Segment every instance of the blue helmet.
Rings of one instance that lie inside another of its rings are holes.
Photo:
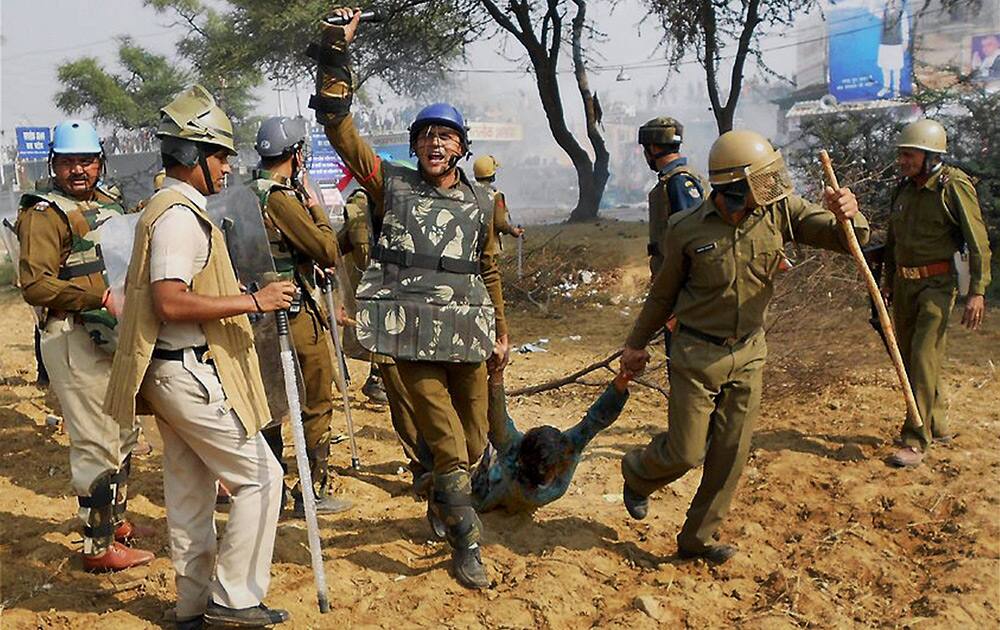
[[[457,131],[460,135],[463,148],[466,152],[470,143],[468,137],[468,129],[462,115],[456,107],[446,103],[434,103],[423,108],[417,115],[409,129],[411,151],[414,145],[417,134],[427,126],[436,124],[449,127]]]
[[[93,125],[85,121],[77,120],[68,120],[61,123],[54,128],[53,139],[50,145],[51,152],[55,154],[100,154],[104,152],[96,130]]]

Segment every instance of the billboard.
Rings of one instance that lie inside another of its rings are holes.
[[[49,146],[51,138],[51,130],[47,127],[16,127],[17,156],[21,159],[34,159],[47,158],[49,150]]]
[[[911,0],[830,0],[827,13],[829,73],[829,92],[840,102],[894,99],[912,94],[912,64],[911,53],[912,31]]]
[[[1000,81],[1000,33],[972,36],[971,43],[971,66],[973,77],[978,80],[989,81]]]

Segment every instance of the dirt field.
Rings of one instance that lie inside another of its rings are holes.
[[[933,448],[926,465],[907,473],[886,467],[903,408],[891,368],[860,308],[840,310],[837,291],[803,285],[808,304],[775,304],[780,320],[768,338],[771,351],[764,405],[748,466],[721,538],[738,546],[741,553],[721,568],[676,560],[674,538],[701,474],[694,472],[654,497],[647,521],[630,521],[621,503],[620,457],[666,426],[666,401],[660,392],[637,384],[620,420],[591,444],[566,497],[531,517],[486,514],[484,557],[494,585],[482,593],[466,592],[447,575],[447,546],[430,540],[422,504],[413,500],[387,413],[355,402],[355,420],[360,426],[361,472],[350,471],[347,443],[334,447],[343,494],[356,502],[351,513],[321,519],[322,537],[333,611],[324,617],[317,612],[303,524],[281,521],[268,605],[290,609],[295,627],[476,627],[511,628],[788,626],[997,627],[1000,611],[1000,312],[989,313],[985,331],[973,336],[953,325],[946,377],[957,442]],[[150,566],[102,577],[81,572],[75,498],[68,490],[67,437],[46,425],[46,414],[59,412],[55,399],[35,387],[29,311],[13,290],[0,291],[0,556],[2,580],[0,624],[4,628],[142,628],[159,626],[174,597],[158,453],[137,462],[131,487],[133,515],[160,532],[144,545],[159,556]],[[548,338],[548,352],[515,355],[507,374],[508,390],[565,374],[617,350],[636,312],[644,278],[642,226],[616,223],[567,229],[558,240],[584,245],[582,260],[613,260],[615,268],[548,305],[546,315],[530,304],[511,310],[513,339],[519,344]],[[588,383],[510,400],[511,414],[522,428],[545,422],[564,427],[576,422],[611,374],[605,371],[588,375]],[[532,232],[534,244],[554,235],[558,227]],[[353,365],[356,386],[363,382],[363,365]],[[823,320],[808,315],[826,309]]]

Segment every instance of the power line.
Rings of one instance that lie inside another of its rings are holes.
[[[680,61],[675,64],[667,60],[659,59],[652,60],[648,59],[642,61],[593,65],[587,67],[588,70],[598,71],[615,70],[622,68],[630,70],[656,69],[666,67],[672,67],[702,62],[696,59],[689,59]],[[760,53],[772,52],[827,40],[829,35],[825,34],[821,36],[799,40],[793,42],[760,49]],[[455,71],[476,74],[522,74],[530,72],[527,68],[521,69],[471,69],[459,69]],[[845,35],[870,30],[878,27],[871,25],[839,32],[838,35]],[[855,17],[826,22],[827,29],[832,25],[853,21],[858,18]],[[940,7],[934,10],[926,12],[922,17],[943,13],[948,7]],[[557,70],[557,74],[572,74],[575,70],[569,69]],[[722,55],[720,59],[734,59],[736,54]]]
[[[124,36],[117,35],[102,39],[74,45],[47,49],[41,49],[20,53],[10,56],[2,56],[3,61],[10,61],[30,56],[44,55],[46,54],[76,50],[109,42]],[[127,37],[142,38],[159,37],[167,34],[174,33],[173,29],[168,29],[145,34],[131,35],[127,35]]]

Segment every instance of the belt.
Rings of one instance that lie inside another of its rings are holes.
[[[153,347],[152,357],[160,360],[183,361],[184,353],[188,348],[173,350]],[[194,351],[195,357],[199,362],[206,363],[210,362],[211,358],[208,354],[209,348],[207,344],[189,348]]]
[[[913,267],[897,266],[897,274],[901,277],[908,280],[913,280],[924,279],[936,276],[947,274],[952,271],[952,265],[951,261],[941,261],[922,266]]]
[[[461,274],[477,274],[480,269],[479,261],[469,261],[461,259],[443,256],[441,257],[387,248],[377,245],[371,251],[371,258],[378,261],[397,265],[403,267],[415,267]]]
[[[760,329],[754,330],[741,337],[720,337],[703,332],[685,325],[678,325],[678,332],[685,334],[718,346],[727,347],[731,347],[746,341],[756,334]]]

